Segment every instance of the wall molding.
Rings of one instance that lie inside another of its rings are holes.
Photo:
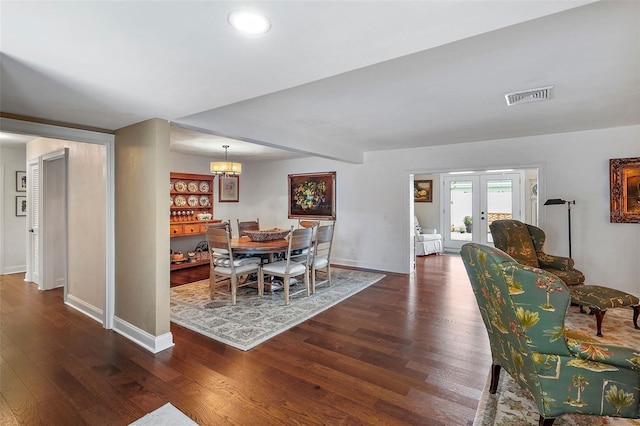
[[[103,310],[96,307],[68,293],[65,304],[71,307],[93,319],[101,324],[103,323],[104,317],[103,319],[104,314]]]
[[[169,332],[159,336],[155,336],[115,316],[114,317],[113,330],[142,347],[155,354],[172,347],[176,344],[173,343],[172,333]]]

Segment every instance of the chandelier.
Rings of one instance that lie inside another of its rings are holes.
[[[242,166],[241,163],[229,162],[227,156],[228,156],[227,151],[230,145],[222,145],[225,150],[225,161],[211,162],[210,165],[210,172],[215,175],[227,176],[230,175],[240,175]]]

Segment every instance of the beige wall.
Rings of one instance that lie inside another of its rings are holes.
[[[115,217],[116,228],[115,235],[115,316],[120,319],[153,335],[158,336],[169,332],[169,221],[167,200],[169,176],[169,125],[165,120],[153,119],[121,129],[116,132],[115,153],[115,192],[116,196]]]
[[[27,156],[28,162],[48,153],[69,149],[67,187],[68,207],[68,294],[73,296],[100,310],[104,310],[105,304],[106,274],[106,234],[106,149],[104,145],[43,138],[39,138],[27,144]]]

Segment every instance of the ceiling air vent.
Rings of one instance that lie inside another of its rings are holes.
[[[505,94],[506,101],[509,106],[517,104],[530,102],[541,101],[547,100],[551,98],[552,94],[552,90],[554,86],[548,86],[542,88],[530,89],[522,91],[514,92]]]

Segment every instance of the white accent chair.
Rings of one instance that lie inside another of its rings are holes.
[[[438,234],[436,229],[430,228],[422,228],[418,220],[417,216],[414,216],[415,240],[415,252],[416,256],[423,256],[431,254],[439,254],[443,253],[443,239],[441,234]]]

